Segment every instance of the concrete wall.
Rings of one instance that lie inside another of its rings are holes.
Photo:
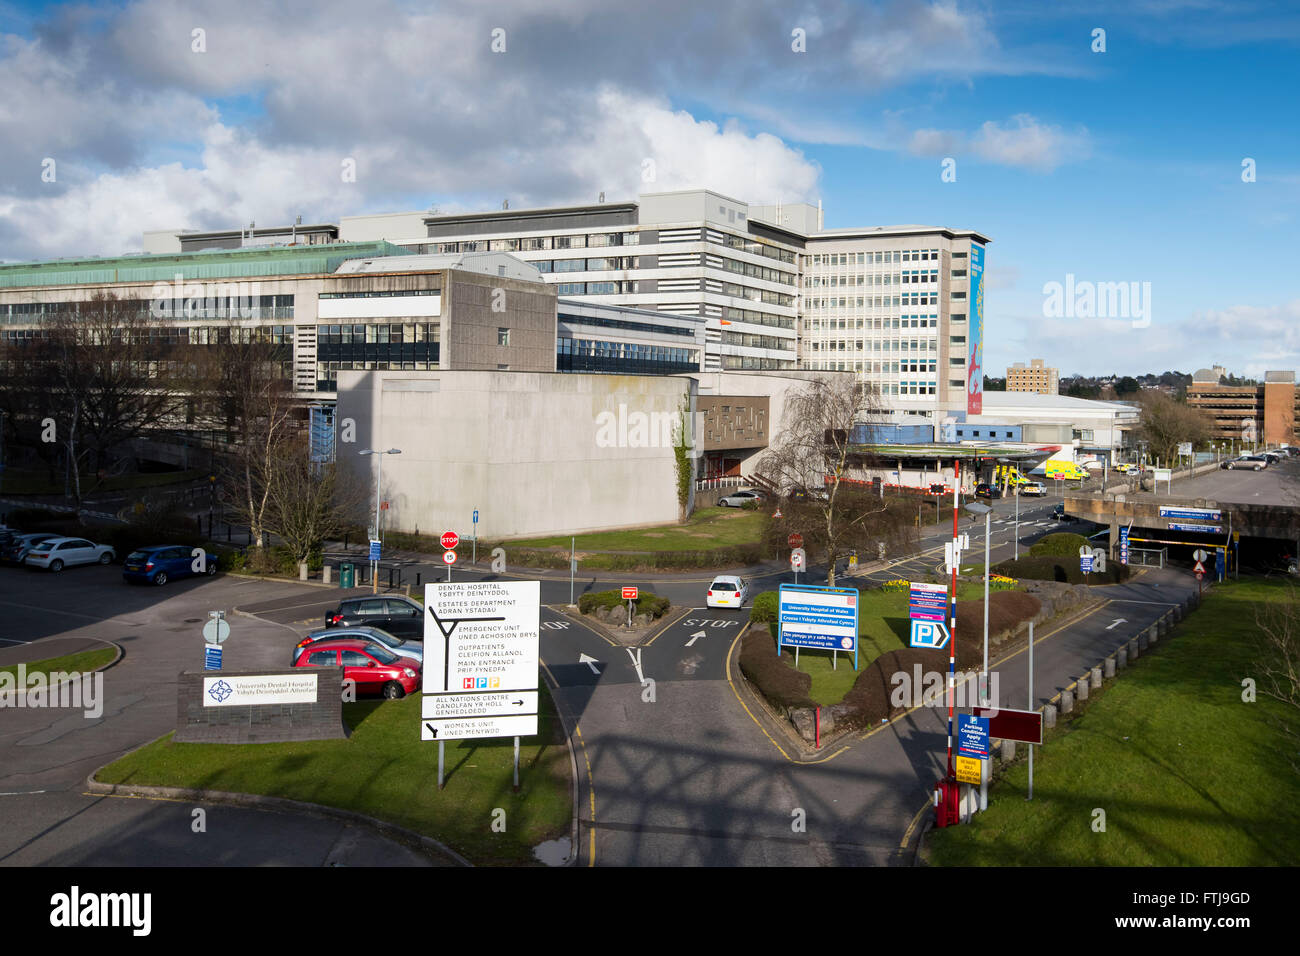
[[[504,364],[512,371],[554,371],[556,367],[556,299],[554,287],[539,283],[456,271],[450,273],[450,288],[442,326],[442,367],[451,369],[495,371]],[[499,345],[499,331],[502,327],[509,330],[509,345]],[[494,311],[498,300],[505,311]]]
[[[370,447],[402,449],[400,456],[383,456],[383,497],[391,503],[384,527],[432,534],[450,529],[468,537],[474,509],[480,510],[479,537],[520,537],[673,522],[678,518],[675,460],[670,441],[638,429],[637,413],[660,423],[674,415],[691,382],[679,377],[628,376],[480,371],[404,372],[340,372],[338,416],[341,431],[349,417],[356,421],[356,443],[338,445],[338,462],[359,475],[373,490],[374,456],[360,457],[355,451]]]

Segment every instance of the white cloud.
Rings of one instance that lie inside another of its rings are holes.
[[[1090,137],[1086,129],[1067,132],[1057,125],[1044,124],[1028,114],[1017,114],[1005,123],[986,121],[973,133],[932,129],[919,129],[912,132],[908,148],[913,154],[931,156],[953,156],[960,159],[963,154],[972,154],[987,162],[1047,172],[1069,162],[1076,162],[1087,157],[1091,150]]]

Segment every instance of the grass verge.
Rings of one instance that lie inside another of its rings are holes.
[[[89,673],[107,665],[115,658],[117,652],[115,647],[106,647],[88,651],[40,660],[22,665],[28,677],[37,673],[45,675],[47,679],[51,673],[57,672],[70,673]],[[8,673],[16,676],[19,664],[0,667],[0,673]]]
[[[928,861],[936,865],[1205,866],[1296,865],[1300,860],[1300,783],[1296,737],[1285,734],[1283,723],[1296,727],[1296,711],[1262,695],[1253,703],[1243,702],[1243,679],[1259,676],[1255,607],[1294,599],[1286,585],[1261,580],[1222,584],[1167,638],[1050,735],[1035,760],[1034,801],[1026,803],[1027,767],[1022,759],[1005,770],[991,787],[989,809],[970,824],[927,835]],[[1105,813],[1105,833],[1092,830],[1098,808]]]
[[[446,789],[437,790],[437,745],[419,739],[420,694],[397,701],[363,701],[344,705],[344,719],[354,729],[349,740],[233,745],[173,743],[169,734],[103,768],[95,777],[103,783],[196,788],[280,797],[316,803],[377,817],[442,841],[477,865],[516,865],[534,862],[531,849],[541,842],[569,836],[572,813],[570,766],[561,724],[546,687],[540,687],[539,735],[520,740],[520,794],[512,793],[513,741],[509,738],[446,742]],[[493,810],[506,810],[505,832],[492,832]]]
[[[674,524],[638,529],[603,532],[577,536],[574,546],[577,551],[612,551],[651,552],[689,550],[708,550],[716,548],[758,543],[761,537],[765,515],[759,511],[720,507],[701,508],[683,524]],[[505,547],[536,548],[561,548],[567,553],[570,546],[570,536],[555,536],[510,542]],[[583,566],[592,566],[589,558],[583,558]]]

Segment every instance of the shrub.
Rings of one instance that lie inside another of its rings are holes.
[[[768,623],[777,621],[779,613],[779,591],[768,591],[757,595],[752,601],[750,620],[757,623]]]
[[[241,549],[240,551],[220,552],[218,555],[218,570],[225,572],[239,572],[244,571],[247,563],[247,556]]]
[[[1067,557],[1056,557],[1041,555],[1023,556],[1017,560],[1006,561],[994,566],[993,571],[1023,580],[1041,580],[1080,584],[1098,585],[1120,583],[1127,580],[1131,574],[1130,568],[1118,562],[1107,561],[1106,572],[1091,572],[1086,580],[1080,568],[1078,553]]]
[[[796,670],[776,653],[776,642],[766,628],[751,628],[743,640],[738,664],[742,672],[772,706],[782,711],[798,708],[817,706],[809,697],[812,679],[809,674]]]
[[[1035,556],[1078,557],[1080,548],[1088,545],[1087,539],[1083,536],[1075,533],[1061,532],[1046,535],[1029,548],[1029,554]]]
[[[621,596],[621,589],[614,589],[580,595],[578,603],[579,611],[585,615],[601,608],[622,606],[626,603]],[[669,599],[644,591],[639,591],[636,607],[636,613],[649,613],[654,620],[663,616],[671,606]]]

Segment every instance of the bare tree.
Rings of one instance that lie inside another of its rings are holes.
[[[1255,607],[1258,652],[1254,663],[1261,677],[1258,682],[1258,691],[1300,712],[1300,597],[1294,584],[1288,584],[1289,598],[1281,601],[1263,602]],[[1283,732],[1294,740],[1300,741],[1300,732],[1284,722],[1281,726]],[[1292,759],[1292,767],[1300,773],[1300,766]]]
[[[824,556],[828,564],[828,584],[835,586],[837,561],[854,549],[866,549],[878,541],[892,541],[896,547],[906,533],[906,522],[899,519],[898,509],[870,494],[862,481],[850,475],[871,462],[863,448],[852,445],[853,426],[882,411],[873,388],[857,383],[851,375],[817,377],[787,397],[779,435],[770,449],[761,457],[755,472],[774,486],[781,495],[791,497],[788,525],[798,521],[806,543]]]
[[[114,449],[172,421],[183,403],[170,361],[175,357],[158,324],[138,303],[100,292],[75,311],[65,310],[49,315],[32,350],[34,413],[44,422],[53,419],[58,441],[65,450],[74,499],[83,500],[83,475],[106,469]]]
[[[1139,436],[1147,441],[1154,456],[1167,464],[1175,460],[1178,444],[1186,442],[1196,444],[1206,441],[1210,435],[1210,421],[1200,410],[1187,405],[1160,391],[1149,391],[1142,394]]]
[[[296,562],[304,561],[325,540],[353,524],[363,512],[369,489],[349,472],[340,470],[335,463],[318,463],[311,460],[307,443],[299,439],[280,445],[272,459],[265,483],[267,506],[265,516],[267,530],[279,537]]]
[[[263,338],[265,330],[242,328],[233,323],[217,330],[217,341],[190,347],[195,424],[224,433],[230,441],[220,456],[223,503],[229,505],[236,519],[248,525],[255,548],[261,549],[268,529],[272,484],[280,466],[279,460],[294,437],[294,403],[291,386],[282,369],[286,349]]]

